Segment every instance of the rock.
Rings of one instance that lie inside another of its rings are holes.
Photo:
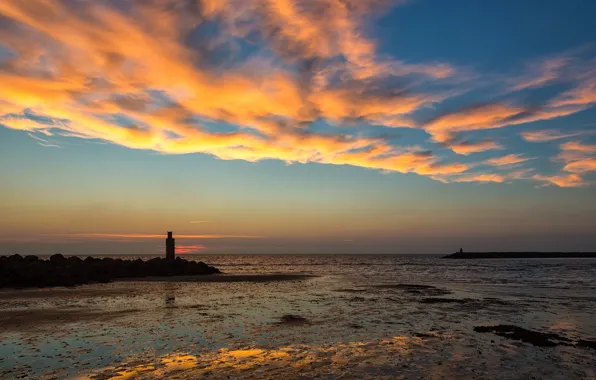
[[[67,258],[60,254],[51,255],[50,260],[40,260],[34,256],[23,257],[19,255],[15,255],[8,257],[0,257],[0,287],[37,287],[60,286],[72,286],[90,283],[107,282],[119,278],[127,278],[155,276],[198,275],[220,273],[218,269],[205,264],[182,259],[173,261],[157,258],[146,261],[140,260],[127,260],[108,258],[99,259],[88,257],[83,260],[75,256]]]
[[[578,347],[582,347],[594,349],[596,350],[596,341],[590,340],[579,340],[577,344]]]
[[[560,345],[571,346],[569,339],[554,333],[544,333],[526,329],[512,325],[496,325],[494,326],[478,326],[474,327],[474,331],[482,333],[493,333],[500,336],[515,340],[519,340],[523,342],[530,343],[536,346],[547,347],[552,347]]]
[[[284,315],[280,318],[280,323],[293,324],[303,324],[308,323],[308,320],[305,318],[297,315],[293,315],[288,314]]]
[[[72,265],[76,265],[83,261],[77,256],[72,256],[67,259],[68,263]]]
[[[415,336],[419,338],[437,338],[437,336],[432,334],[424,333],[416,333]]]
[[[9,264],[16,263],[23,261],[23,257],[22,256],[18,254],[15,254],[8,257],[7,261]]]
[[[49,259],[50,263],[54,265],[64,265],[69,262],[68,261],[62,254],[53,254]]]

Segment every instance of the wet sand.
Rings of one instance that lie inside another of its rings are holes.
[[[175,278],[135,280],[77,287],[0,292],[0,380],[17,378],[156,379],[232,378],[263,379],[314,377],[353,379],[360,378],[407,379],[411,378],[514,379],[530,378],[569,379],[596,378],[596,350],[580,342],[594,340],[596,304],[589,298],[558,297],[549,289],[550,298],[545,298],[540,288],[525,294],[506,292],[494,284],[487,288],[466,286],[455,281],[440,283],[436,276],[418,275],[418,281],[404,281],[409,272],[381,274],[387,268],[380,265],[377,272],[363,271],[360,264],[343,269],[345,275],[324,275],[337,267],[322,268],[311,277],[299,273],[256,275],[252,273],[213,276],[218,280],[205,282],[203,277],[179,281]],[[553,336],[556,345],[544,346],[540,339]],[[511,273],[518,277],[521,273],[516,266]],[[461,276],[470,276],[467,267]]]
[[[129,310],[111,311],[92,310],[61,308],[54,308],[52,309],[41,309],[37,310],[33,309],[23,310],[4,310],[0,311],[0,324],[4,332],[30,332],[43,330],[55,326],[61,326],[68,323],[97,322],[104,322],[140,311],[133,309]]]
[[[302,274],[216,274],[212,275],[175,276],[131,278],[117,279],[113,283],[155,282],[178,283],[186,282],[209,283],[256,282],[254,283],[266,282],[289,281],[305,280],[317,276]],[[120,287],[117,289],[106,289],[94,287],[92,283],[73,287],[57,287],[34,289],[15,289],[7,288],[0,290],[0,302],[4,300],[45,298],[52,297],[80,297],[113,296],[132,294],[135,292],[135,287],[131,285],[127,287]]]
[[[90,285],[82,285],[70,288],[57,287],[38,289],[10,289],[0,291],[0,306],[10,304],[15,305],[15,301],[21,300],[26,308],[8,309],[0,309],[0,325],[3,331],[15,331],[19,332],[41,330],[66,323],[85,322],[93,321],[102,322],[121,317],[141,311],[137,309],[113,310],[104,310],[92,307],[59,308],[59,307],[37,309],[32,307],[38,301],[55,299],[57,303],[72,299],[85,300],[104,299],[114,297],[135,297],[138,293],[139,289],[136,283],[225,283],[263,283],[304,280],[316,277],[312,275],[294,274],[219,274],[213,275],[150,277],[127,279],[120,279],[112,283],[123,283],[116,288],[109,288],[100,284]]]
[[[317,277],[312,275],[298,274],[214,274],[212,275],[182,276],[160,277],[125,278],[116,280],[115,282],[171,282],[175,283],[186,282],[213,283],[249,282],[264,282],[291,281],[302,280]]]
[[[428,333],[425,337],[396,336],[379,340],[348,342],[335,345],[314,345],[298,344],[279,348],[251,347],[236,349],[222,349],[200,355],[184,354],[168,355],[149,361],[136,361],[105,369],[97,373],[73,378],[78,380],[87,379],[246,379],[293,379],[297,378],[314,379],[452,379],[537,379],[541,378],[564,379],[565,368],[555,364],[543,365],[540,370],[535,369],[550,355],[507,342],[499,342],[496,347],[484,348],[479,340],[467,346],[461,343],[456,335],[441,333]],[[519,360],[523,356],[527,366],[522,371],[506,362]],[[572,352],[557,352],[569,356]],[[583,360],[590,360],[590,356],[584,356]]]

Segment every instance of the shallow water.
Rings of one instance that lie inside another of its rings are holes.
[[[120,282],[82,286],[72,289],[51,289],[19,291],[0,291],[0,378],[23,376],[50,378],[197,378],[297,378],[357,378],[370,377],[403,378],[548,378],[555,379],[596,378],[596,350],[569,346],[543,347],[494,335],[473,332],[474,325],[509,324],[543,332],[553,332],[573,340],[596,339],[596,259],[500,260],[443,260],[436,256],[310,255],[205,255],[187,257],[214,265],[227,273],[289,273],[312,274],[318,277],[292,281],[217,283],[183,282]],[[404,287],[403,284],[427,285],[435,288]],[[305,319],[283,319],[284,314],[299,316]]]

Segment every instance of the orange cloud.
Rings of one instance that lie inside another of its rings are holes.
[[[445,143],[449,146],[449,143],[455,140],[458,133],[469,131],[474,131],[499,128],[509,126],[522,124],[540,120],[545,120],[570,115],[586,108],[580,105],[563,106],[555,107],[547,106],[537,109],[533,109],[501,103],[488,103],[469,107],[464,109],[439,116],[427,123],[423,128],[432,136],[435,141]]]
[[[409,65],[397,61],[381,62],[377,60],[374,43],[360,32],[362,18],[377,5],[362,2],[320,1],[321,6],[299,5],[292,1],[204,2],[202,13],[193,12],[174,1],[149,1],[141,4],[130,15],[98,1],[73,10],[60,1],[50,3],[40,0],[24,2],[10,0],[0,4],[0,14],[28,27],[21,36],[2,31],[10,36],[9,47],[19,54],[8,65],[12,69],[1,74],[0,97],[8,100],[11,111],[29,109],[37,115],[55,121],[51,125],[32,121],[25,117],[1,120],[6,127],[28,131],[61,130],[61,134],[85,138],[97,138],[134,149],[148,149],[170,154],[205,153],[224,159],[260,160],[279,159],[288,162],[316,162],[422,174],[440,171],[466,170],[463,164],[442,165],[435,157],[402,153],[380,139],[304,133],[300,125],[322,118],[337,122],[347,119],[360,119],[397,126],[415,126],[406,115],[437,99],[435,95],[413,94],[404,92],[384,94],[371,90],[363,79],[394,74],[446,78],[455,71],[446,65]],[[312,72],[310,85],[304,86],[305,77],[271,64],[267,70],[255,70],[250,62],[213,73],[194,63],[201,56],[183,43],[183,36],[204,18],[221,20],[224,32],[237,37],[257,28],[284,59],[345,56],[348,66],[324,65]],[[341,70],[356,79],[350,87],[332,86],[322,77],[337,75]],[[216,121],[234,124],[238,130],[228,133],[211,132],[202,124]],[[160,90],[172,103],[166,104],[148,93],[150,89]],[[125,127],[111,120],[115,115],[125,115],[131,122]],[[258,13],[261,23],[247,25],[248,31],[239,27]],[[44,66],[32,57],[44,57]],[[270,30],[280,30],[280,34],[270,34]]]
[[[198,253],[204,251],[206,247],[203,245],[177,245],[176,248],[176,253],[179,254],[183,254]]]
[[[591,184],[581,176],[586,173],[596,172],[596,144],[586,144],[576,141],[572,141],[561,144],[561,153],[552,159],[555,161],[562,161],[564,165],[562,169],[563,173],[552,176],[537,174],[531,178],[545,183],[545,186],[552,185],[563,187],[583,187]]]
[[[532,175],[530,174],[534,171],[531,169],[525,169],[521,170],[518,170],[511,172],[507,174],[507,178],[511,180],[526,180],[531,179]]]
[[[469,154],[493,150],[503,149],[503,147],[497,143],[491,140],[481,140],[483,141],[471,142],[467,141],[461,142],[449,142],[444,144],[456,153],[462,155],[469,155]]]
[[[583,187],[589,184],[578,174],[569,174],[567,175],[555,175],[551,176],[543,175],[534,175],[532,178],[538,181],[545,182],[545,186],[553,185],[564,188]]]
[[[556,130],[541,130],[537,131],[527,131],[520,134],[524,140],[535,143],[548,142],[556,140],[565,138],[572,137],[582,134],[582,132],[563,133],[563,132]]]
[[[513,82],[518,82],[512,86],[512,91],[517,91],[532,88],[541,87],[549,84],[559,79],[562,75],[561,71],[570,64],[570,58],[566,57],[553,57],[555,58],[548,59],[538,64],[529,66],[530,73],[523,77],[518,78]]]
[[[491,159],[484,161],[485,164],[493,166],[501,166],[512,165],[524,162],[525,162],[531,159],[520,156],[522,155],[517,154],[512,154],[500,157]]]
[[[390,2],[372,0],[324,0],[301,2],[290,0],[204,0],[200,1],[204,8],[204,16],[209,19],[223,21],[226,26],[226,31],[231,35],[243,37],[255,32],[263,36],[280,56],[288,60],[305,59],[327,59],[342,57],[346,63],[334,62],[332,66],[315,67],[313,73],[317,85],[326,85],[332,76],[340,72],[360,80],[378,76],[419,74],[439,79],[452,76],[456,70],[447,64],[410,64],[395,60],[379,60],[376,53],[376,44],[374,40],[367,38],[362,28],[364,19],[377,11],[388,8]]]
[[[433,176],[433,179],[446,183],[455,183],[459,182],[466,183],[474,182],[481,183],[507,183],[516,180],[528,180],[533,179],[532,169],[524,169],[522,170],[517,170],[509,172],[489,173],[457,173],[438,175]]]
[[[571,151],[596,154],[596,144],[586,144],[576,141],[571,141],[573,142],[568,142],[561,145],[561,149],[564,151]]]
[[[555,159],[562,161],[566,164],[563,168],[564,171],[572,173],[581,173],[596,172],[596,144],[584,144],[580,142],[572,141],[574,142],[568,142],[561,145],[561,152]]]
[[[565,171],[575,173],[579,173],[596,172],[596,157],[590,157],[592,158],[587,158],[580,160],[570,162],[565,165],[563,169]]]
[[[502,183],[506,181],[506,177],[502,175],[491,173],[483,173],[467,174],[455,173],[452,175],[437,175],[433,176],[433,179],[440,181],[444,183]]]
[[[442,115],[432,120],[424,126],[425,130],[438,142],[448,142],[453,139],[456,133],[464,131],[487,129],[497,128],[502,125],[504,120],[520,114],[524,111],[522,108],[496,103],[487,104],[474,106],[458,111]]]
[[[472,142],[460,138],[460,134],[564,116],[586,108],[591,101],[589,81],[569,91],[554,102],[534,109],[509,103],[492,103],[466,108],[436,117],[421,126],[412,115],[421,109],[450,97],[456,91],[416,91],[418,84],[441,84],[458,80],[459,70],[445,63],[411,63],[379,56],[375,40],[366,35],[366,20],[391,6],[384,0],[317,0],[302,2],[287,0],[197,0],[196,4],[171,0],[149,0],[135,3],[135,8],[120,7],[114,2],[87,1],[72,7],[65,0],[0,0],[0,16],[12,22],[0,25],[0,43],[13,54],[3,57],[0,75],[0,124],[15,130],[102,140],[133,149],[151,150],[168,154],[205,153],[224,160],[258,161],[272,158],[288,162],[348,165],[378,170],[417,174],[437,178],[452,176],[497,182],[495,175],[463,176],[474,164],[447,162],[426,150],[406,151],[361,130],[346,133],[342,126],[360,124],[424,129],[434,140],[462,155],[504,148],[496,142],[488,139]],[[240,63],[236,49],[239,37],[263,44],[263,49]],[[190,45],[187,37],[208,23],[216,26],[215,36]],[[543,78],[528,82],[524,88],[535,87],[549,81],[549,73],[558,71],[560,64],[545,65]],[[311,125],[324,119],[329,125],[329,132],[315,132]],[[229,132],[217,132],[213,125],[231,126]],[[218,63],[216,49],[226,62]],[[399,89],[386,84],[400,82]]]
[[[560,95],[553,103],[557,106],[584,106],[596,104],[596,83],[595,72],[591,72],[588,77],[581,78],[579,85]]]
[[[496,174],[476,174],[472,175],[468,175],[457,177],[451,181],[456,182],[483,182],[487,183],[492,182],[497,183],[501,183],[505,181],[505,179],[503,176]]]

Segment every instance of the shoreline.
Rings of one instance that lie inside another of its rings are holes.
[[[125,295],[130,294],[134,291],[133,287],[119,290],[109,289],[89,289],[88,287],[118,283],[124,283],[147,282],[188,283],[192,282],[199,283],[224,283],[247,282],[253,283],[276,282],[304,280],[320,276],[305,274],[282,274],[278,273],[268,274],[223,274],[175,276],[152,276],[133,278],[119,278],[107,283],[90,283],[73,286],[33,287],[22,288],[16,287],[6,287],[0,289],[0,301],[21,298],[31,299],[36,298],[71,296]]]
[[[134,278],[120,278],[113,281],[114,282],[190,282],[213,283],[246,282],[266,282],[289,281],[293,281],[319,277],[314,275],[300,274],[232,274],[220,273],[220,274],[181,276],[153,276]]]

